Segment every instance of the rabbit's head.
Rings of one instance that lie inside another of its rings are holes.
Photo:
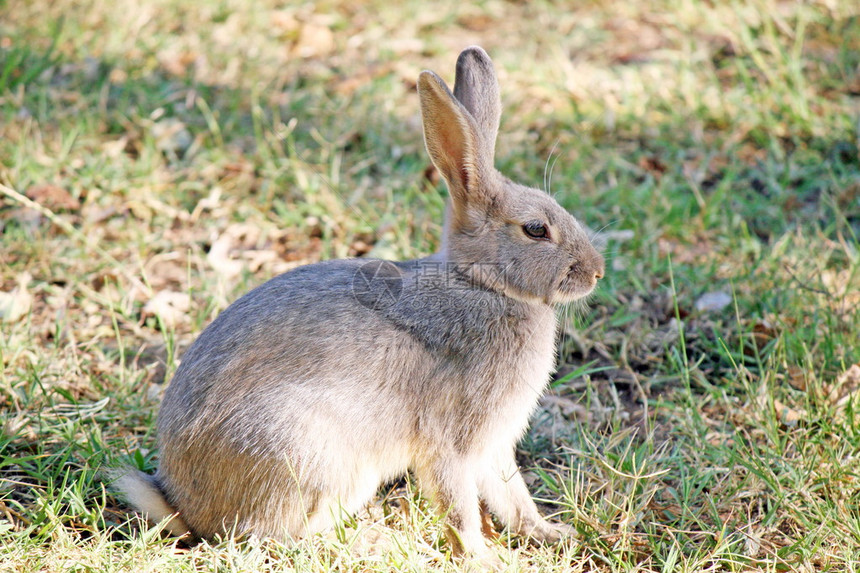
[[[512,182],[494,168],[494,151],[501,111],[498,83],[492,62],[481,47],[471,47],[462,52],[458,60],[453,95],[441,78],[431,71],[421,72],[418,84],[426,147],[433,162],[447,183],[451,198],[446,216],[443,257],[469,274],[469,278],[484,287],[503,292],[515,299],[553,304],[569,302],[589,294],[605,271],[603,258],[592,245],[582,226],[547,193]]]

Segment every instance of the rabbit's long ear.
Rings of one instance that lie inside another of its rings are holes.
[[[419,75],[418,88],[424,131],[425,144],[432,161],[445,179],[451,193],[454,219],[459,226],[468,225],[469,216],[478,213],[474,207],[488,202],[487,188],[483,181],[492,169],[492,163],[487,163],[479,153],[480,143],[476,121],[465,108],[451,93],[442,79],[430,71],[424,71]]]
[[[478,151],[485,162],[492,164],[494,160],[494,150],[500,121],[501,111],[500,90],[492,61],[486,52],[478,46],[472,46],[463,51],[457,60],[454,90],[454,96],[468,111],[475,120],[478,128]]]

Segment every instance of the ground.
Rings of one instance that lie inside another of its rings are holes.
[[[459,50],[480,43],[497,63],[504,108],[497,155],[500,170],[517,180],[544,188],[602,238],[607,274],[587,304],[562,310],[559,371],[518,453],[531,489],[545,509],[577,532],[559,547],[529,547],[503,534],[495,546],[510,571],[847,571],[860,569],[860,250],[860,8],[855,1],[621,2],[390,2],[90,1],[0,2],[0,417],[0,568],[13,571],[324,570],[453,570],[463,564],[452,560],[437,517],[408,480],[385,488],[369,510],[333,534],[288,545],[226,541],[185,548],[134,518],[106,487],[99,470],[114,463],[156,466],[154,423],[160,396],[188,344],[232,299],[277,273],[322,259],[355,256],[407,259],[438,248],[445,192],[423,149],[415,82],[421,69],[433,69],[450,83]]]

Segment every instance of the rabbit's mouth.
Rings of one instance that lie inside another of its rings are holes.
[[[551,301],[556,304],[565,304],[586,297],[593,292],[596,287],[598,280],[604,276],[604,265],[603,258],[596,252],[588,263],[576,262],[570,265],[566,274],[562,277]]]
[[[560,287],[556,290],[550,304],[566,304],[586,297],[592,293],[596,286],[596,280],[590,285],[584,285],[577,281],[571,280],[566,276]]]

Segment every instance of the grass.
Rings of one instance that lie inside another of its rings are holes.
[[[498,547],[510,570],[585,571],[853,571],[860,569],[860,251],[860,13],[854,2],[798,3],[771,0],[577,3],[550,2],[417,3],[398,9],[379,1],[284,5],[273,2],[35,2],[0,2],[0,314],[0,416],[0,569],[15,571],[314,570],[454,570],[437,519],[407,481],[385,491],[368,511],[332,534],[289,545],[214,543],[184,549],[127,513],[99,478],[104,465],[128,461],[150,470],[158,462],[153,427],[159,398],[180,356],[197,333],[243,291],[296,265],[345,256],[415,257],[437,247],[445,198],[428,181],[414,83],[421,68],[432,68],[451,81],[457,52],[471,42],[485,46],[499,67],[505,110],[497,154],[501,170],[526,183],[548,182],[559,201],[594,229],[606,231],[608,272],[587,311],[563,317],[559,376],[519,451],[532,492],[578,535],[560,547],[530,548],[503,536]]]

